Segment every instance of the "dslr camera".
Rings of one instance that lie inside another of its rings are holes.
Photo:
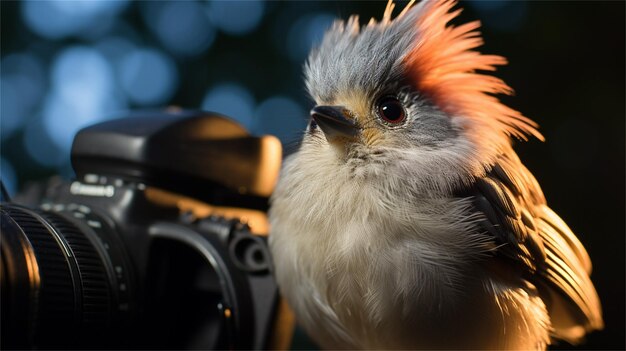
[[[76,179],[70,182],[53,179],[46,184],[32,187],[13,201],[1,203],[1,345],[3,349],[27,348],[48,349],[86,348],[209,349],[261,349],[271,347],[271,331],[277,319],[278,296],[266,241],[268,200],[278,175],[281,159],[281,143],[272,136],[255,137],[230,119],[213,113],[180,111],[176,112],[140,112],[82,129],[73,140],[71,157]]]

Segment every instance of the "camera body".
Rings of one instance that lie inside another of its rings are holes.
[[[267,202],[280,168],[280,143],[273,136],[253,137],[231,119],[211,113],[179,111],[175,112],[140,112],[128,117],[85,128],[77,134],[72,149],[72,164],[77,176],[71,183],[54,179],[22,196],[21,204],[3,203],[1,212],[2,258],[2,348],[87,348],[258,349],[269,347],[270,331],[275,320],[278,295],[271,273],[271,261],[267,247]]]

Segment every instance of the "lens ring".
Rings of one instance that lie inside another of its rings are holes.
[[[103,261],[90,242],[85,235],[69,222],[60,216],[50,212],[41,214],[63,238],[70,248],[79,269],[79,273],[81,285],[82,311],[81,322],[85,327],[96,326],[104,327],[108,324],[110,317],[111,300],[110,288]]]
[[[29,341],[33,345],[22,345],[26,347],[79,347],[106,329],[111,320],[111,303],[112,296],[109,281],[104,268],[105,263],[92,244],[78,228],[64,218],[54,213],[37,211],[12,205],[2,205],[3,216],[8,215],[19,227],[21,232],[5,232],[4,227],[2,236],[23,236],[32,248],[37,263],[40,286],[37,292],[37,298],[31,300],[31,305],[35,306],[35,319],[31,326],[33,336]],[[68,330],[72,332],[72,338],[66,337]]]
[[[29,211],[14,207],[3,207],[3,212],[18,224],[26,237],[26,241],[30,244],[37,260],[38,272],[32,272],[40,282],[37,293],[38,297],[30,303],[36,304],[37,317],[34,324],[38,326],[45,323],[48,316],[62,324],[73,324],[75,319],[75,290],[71,270],[67,258],[59,244],[51,234],[49,229]],[[3,233],[3,235],[11,235],[11,233]]]

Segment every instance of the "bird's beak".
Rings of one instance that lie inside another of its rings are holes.
[[[342,106],[316,106],[310,112],[311,116],[315,121],[323,132],[328,140],[339,138],[344,138],[353,139],[358,135],[359,129],[354,121],[345,117],[344,112],[346,109]]]

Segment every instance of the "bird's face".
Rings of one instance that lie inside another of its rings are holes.
[[[319,48],[312,52],[306,66],[306,82],[308,90],[316,105],[311,111],[311,118],[298,156],[303,162],[327,169],[334,174],[341,174],[354,179],[379,180],[396,184],[406,179],[414,184],[429,183],[441,183],[437,187],[448,187],[445,180],[437,179],[433,174],[442,173],[453,174],[459,159],[471,152],[463,138],[461,126],[453,120],[416,86],[405,60],[413,45],[417,32],[411,19],[382,25],[359,27],[357,18],[353,17],[347,23],[339,22],[327,33]]]
[[[319,46],[311,52],[305,68],[306,86],[316,105],[311,111],[311,119],[300,150],[296,156],[303,168],[314,170],[323,169],[328,173],[369,181],[375,178],[382,186],[403,184],[419,191],[444,191],[482,175],[499,153],[510,144],[510,136],[524,138],[529,133],[541,138],[532,121],[500,103],[492,94],[511,92],[510,88],[497,78],[479,73],[505,63],[504,57],[483,54],[470,50],[482,44],[477,31],[478,21],[451,28],[448,24],[460,11],[451,12],[454,1],[422,1],[417,6],[407,7],[396,19],[391,20],[393,4],[389,3],[382,20],[361,27],[355,15],[346,22],[339,21],[327,32]]]
[[[353,88],[340,93],[327,100],[319,100],[311,112],[311,116],[299,156],[315,167],[326,170],[331,177],[337,176],[386,189],[385,193],[398,193],[413,194],[422,192],[445,191],[452,189],[459,179],[466,177],[465,165],[469,165],[464,158],[472,153],[472,146],[463,134],[462,128],[411,85],[393,82],[382,89],[364,90]]]
[[[452,125],[450,118],[430,102],[410,85],[400,81],[392,81],[380,87],[348,87],[343,91],[337,91],[326,98],[316,101],[316,105],[311,111],[311,118],[306,133],[303,148],[314,148],[332,150],[337,166],[349,166],[354,175],[369,175],[380,166],[388,166],[400,162],[409,156],[418,157],[432,157],[440,150],[452,146],[459,132],[458,128]]]

